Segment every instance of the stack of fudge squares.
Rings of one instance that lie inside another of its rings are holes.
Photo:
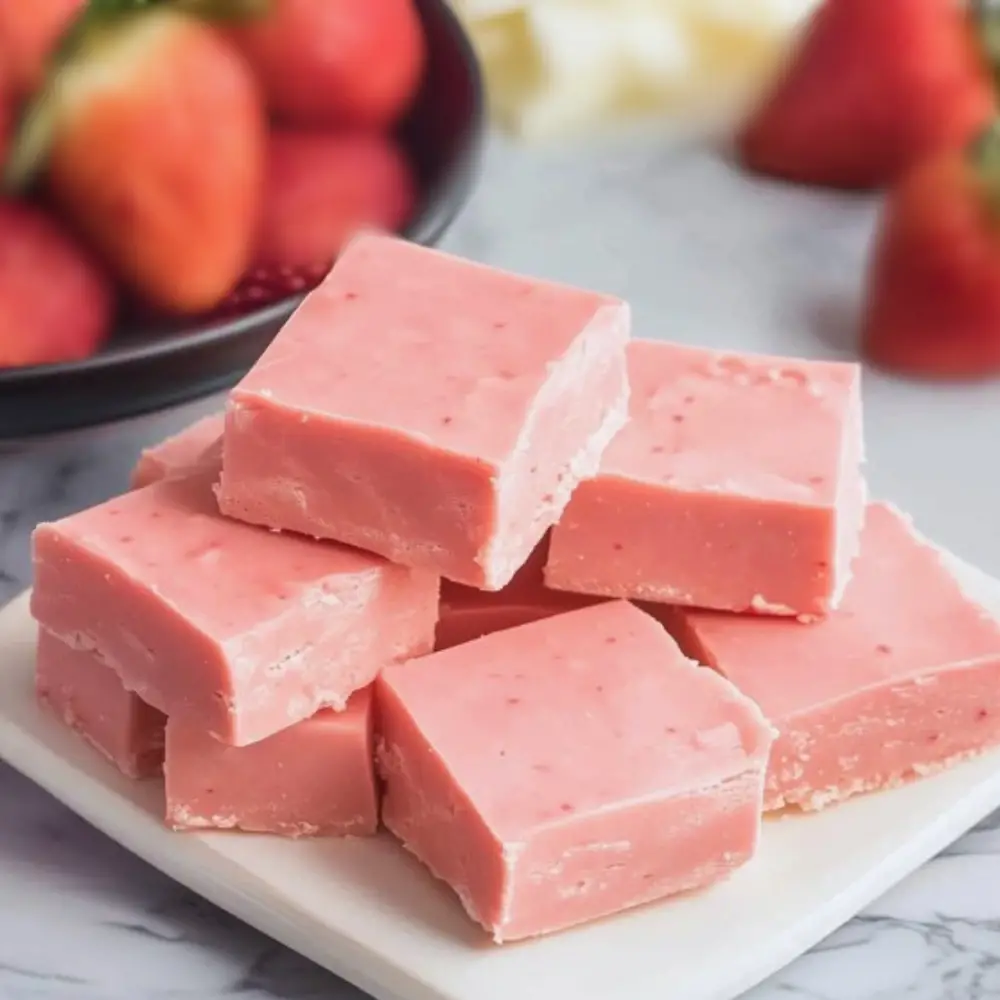
[[[535,936],[718,881],[754,857],[765,812],[813,810],[909,780],[1000,744],[1000,627],[963,592],[936,552],[892,506],[865,501],[859,371],[855,365],[739,355],[631,338],[628,306],[608,296],[513,275],[380,235],[359,235],[228,399],[227,409],[143,456],[128,494],[36,530],[33,612],[40,626],[36,682],[41,699],[131,778],[165,775],[165,823],[177,830],[229,829],[295,836],[373,835],[383,826],[454,891],[469,914],[498,942]]]

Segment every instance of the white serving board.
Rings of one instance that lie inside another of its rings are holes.
[[[559,935],[523,944],[493,946],[467,921],[454,897],[387,836],[374,839],[294,841],[236,834],[175,834],[161,826],[162,785],[130,782],[36,705],[33,691],[34,627],[26,594],[0,612],[0,756],[120,844],[207,899],[382,1000],[610,1000],[731,1000],[810,948],[1000,805],[1000,755],[995,753],[908,787],[854,800],[822,814],[767,821],[758,858],[730,880],[705,892],[650,906]],[[968,591],[1000,616],[1000,582],[954,560],[956,574]]]

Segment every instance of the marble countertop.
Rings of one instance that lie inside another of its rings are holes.
[[[448,240],[449,248],[485,261],[624,294],[634,305],[637,334],[724,346],[826,357],[848,357],[861,295],[860,277],[875,211],[873,202],[749,184],[716,157],[655,138],[634,136],[617,143],[545,150],[491,146],[478,195]],[[0,764],[0,1000],[263,1000],[345,1000],[363,995],[181,889],[95,832],[22,778]],[[983,1000],[1000,997],[1000,818],[998,813],[819,947],[749,995],[754,1000]],[[923,531],[988,571],[1000,575],[1000,387],[948,388],[913,385],[868,373],[865,388],[870,480],[874,492],[910,509]],[[120,492],[139,449],[219,405],[209,402],[93,433],[42,442],[18,453],[0,454],[0,604],[29,584],[27,540],[34,523],[64,514]]]

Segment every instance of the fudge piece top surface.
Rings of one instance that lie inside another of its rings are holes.
[[[122,576],[220,642],[313,604],[350,605],[378,586],[379,574],[392,566],[380,557],[331,542],[319,542],[293,534],[277,533],[226,518],[219,514],[212,488],[219,470],[202,468],[187,476],[160,481],[50,524],[39,525],[35,537],[36,558],[69,558],[72,550],[85,553],[100,566],[112,567]]]
[[[613,297],[505,272],[385,236],[365,235],[354,239],[326,279],[305,301],[232,395],[229,410],[272,405],[311,419],[327,418],[395,431],[438,448],[490,460],[506,458],[519,441],[525,419],[538,392],[589,326],[620,346],[627,334],[627,307]],[[566,372],[568,392],[581,371]]]
[[[701,791],[765,762],[773,734],[758,709],[721,676],[686,659],[658,622],[627,602],[613,601],[501,632],[386,670],[380,679],[496,833],[514,837],[528,829],[645,799]]]
[[[612,441],[603,458],[600,474],[683,490],[720,492],[781,501],[829,504],[835,503],[842,456],[851,419],[859,420],[857,398],[861,371],[857,365],[741,354],[635,339],[627,347],[631,391],[629,425]]]

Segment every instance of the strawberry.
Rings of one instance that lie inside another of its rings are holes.
[[[255,262],[258,267],[307,267],[332,264],[346,240],[359,228],[369,226],[393,231],[405,223],[412,210],[415,198],[414,183],[405,158],[390,138],[366,132],[335,134],[276,130],[269,139],[262,213]]]
[[[862,336],[862,352],[875,364],[895,372],[929,378],[974,378],[1000,373],[1000,126],[995,126],[967,152],[943,151],[916,168],[890,192],[884,209],[869,275],[866,315]]]
[[[269,139],[265,191],[254,265],[220,309],[213,312],[216,317],[239,315],[314,288],[326,275],[346,241],[361,227],[398,230],[410,216],[415,200],[415,184],[406,159],[390,138],[367,132],[328,133],[276,130]]]
[[[423,71],[425,51],[422,27],[412,0],[274,0],[271,15],[236,27],[233,34],[258,75],[273,113],[290,124],[308,126],[339,124],[379,127],[394,123],[411,103]]]
[[[995,107],[989,67],[968,15],[954,0],[825,0],[806,29],[801,45],[777,86],[738,139],[742,162],[753,170],[794,181],[837,188],[864,189],[887,185],[926,155],[942,148],[962,146],[987,124]]]
[[[38,89],[44,80],[46,63],[58,42],[76,16],[83,8],[88,0],[0,0],[0,46],[3,50],[12,87],[19,100],[28,97]]]
[[[259,94],[247,65],[225,37],[197,17],[144,0],[92,2],[49,86],[30,111],[8,166],[8,181],[17,188],[43,164],[53,199],[134,292],[154,306],[176,313],[194,313],[213,307],[228,294],[248,264],[259,207],[264,165],[265,120]],[[205,0],[185,5],[210,11],[241,8],[240,0]]]
[[[24,366],[80,359],[90,356],[101,346],[111,329],[114,310],[114,288],[100,267],[53,219],[37,208],[12,200],[0,200],[0,367]]]

